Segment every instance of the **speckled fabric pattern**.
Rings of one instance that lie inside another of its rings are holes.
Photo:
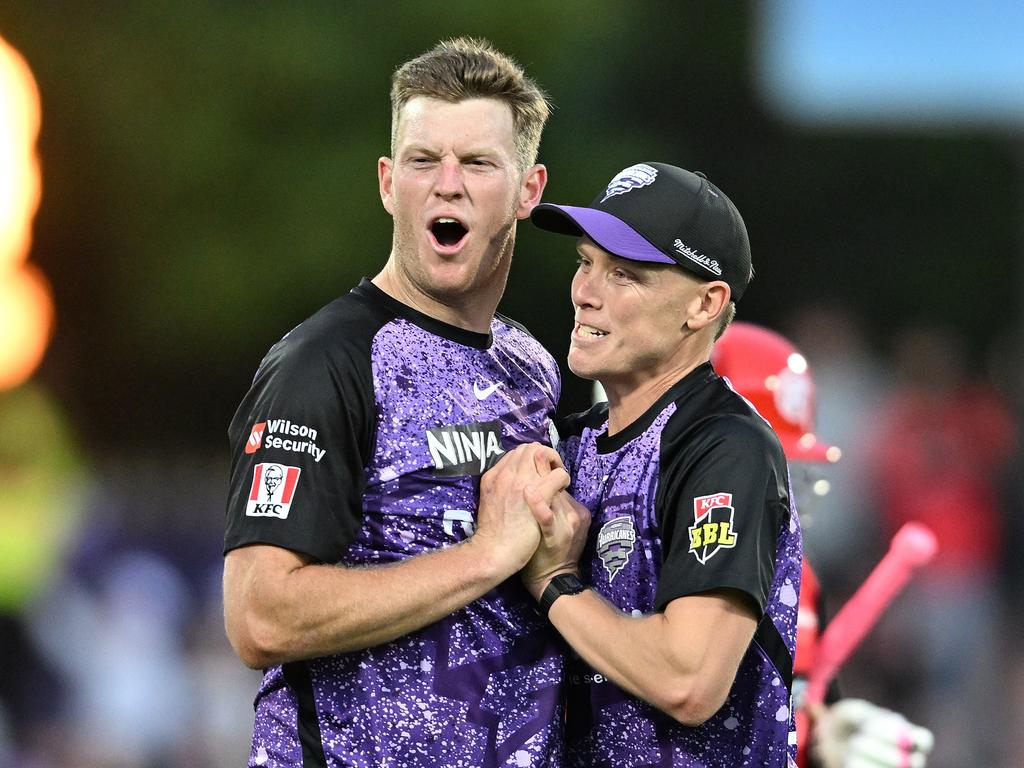
[[[667,471],[704,476],[694,468],[701,459],[682,461],[666,452],[665,429],[672,422],[683,421],[681,444],[694,446],[698,430],[685,431],[701,421],[695,412],[673,420],[678,408],[709,409],[712,402],[725,402],[731,419],[747,408],[724,391],[706,399],[691,388],[685,398],[659,405],[646,428],[613,450],[607,450],[607,421],[591,418],[591,423],[564,437],[559,447],[573,478],[571,493],[591,510],[593,517],[581,570],[583,579],[621,611],[638,616],[655,611],[658,583],[664,574],[667,541],[662,541],[666,515],[678,515],[681,526],[694,524],[694,504],[704,490],[674,501],[658,488],[668,484]],[[569,664],[568,736],[568,765],[580,768],[627,768],[635,766],[784,768],[795,755],[789,689],[774,659],[755,640],[746,653],[724,706],[704,724],[692,729],[624,691],[577,658]],[[794,650],[802,539],[795,510],[791,510],[761,541],[774,548],[770,585],[762,583],[767,597],[764,621],[771,621],[791,659]],[[687,535],[684,529],[682,551],[672,555],[688,569],[719,568],[734,575],[752,555],[734,555],[732,550],[697,550],[706,563],[686,548]],[[750,517],[760,512],[739,500],[733,519],[740,543],[750,546],[756,533]],[[756,567],[738,583],[731,574],[722,584],[755,592],[762,579]],[[711,474],[709,492],[730,491],[729,471]],[[779,464],[783,495],[788,483],[784,464]],[[688,481],[673,487],[698,487],[698,481]],[[717,584],[713,574],[700,587]],[[720,386],[711,379],[707,387]],[[697,448],[694,455],[707,456]]]
[[[308,701],[303,704],[303,691],[285,683],[281,667],[268,671],[256,701],[256,724],[250,764],[253,768],[306,767],[298,734],[316,718],[326,765],[384,768],[513,766],[562,766],[563,657],[553,629],[540,619],[516,577],[436,624],[381,646],[303,663],[308,671]],[[371,344],[374,399],[376,406],[376,440],[372,462],[367,467],[361,526],[340,562],[353,567],[390,563],[461,541],[473,534],[480,474],[515,445],[528,441],[549,442],[549,428],[559,388],[557,365],[530,335],[498,318],[491,324],[492,345],[482,350],[433,333],[401,316],[380,327]]]

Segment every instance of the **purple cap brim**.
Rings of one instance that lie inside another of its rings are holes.
[[[585,234],[603,249],[619,257],[635,261],[674,264],[678,262],[659,250],[627,224],[609,213],[591,208],[543,203],[533,210],[531,220],[539,228],[564,234]],[[565,227],[564,219],[571,221],[579,232],[573,232]]]

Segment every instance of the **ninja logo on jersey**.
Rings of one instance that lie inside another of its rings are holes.
[[[434,474],[444,476],[467,475],[480,475],[495,464],[505,452],[501,445],[501,422],[497,420],[486,422],[478,422],[434,428],[426,431],[427,445],[434,464]]]
[[[694,525],[689,528],[690,542],[689,552],[703,565],[720,550],[734,547],[738,535],[734,528],[734,510],[731,493],[718,493],[694,498]]]
[[[246,515],[256,517],[275,517],[281,519],[286,519],[290,510],[301,468],[269,463],[262,463],[255,466],[253,479],[246,507]]]

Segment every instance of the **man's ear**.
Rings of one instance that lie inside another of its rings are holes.
[[[377,169],[378,175],[380,196],[384,207],[390,214],[394,215],[393,191],[393,180],[392,176],[393,168],[393,162],[391,158],[382,156],[378,160],[378,165]]]
[[[545,165],[537,164],[525,171],[519,191],[519,204],[516,215],[519,220],[528,218],[533,208],[540,203],[543,192],[547,182],[547,171]]]
[[[687,319],[687,326],[692,330],[698,330],[712,324],[716,323],[731,300],[731,288],[723,281],[711,281],[700,285],[696,299],[696,311]]]

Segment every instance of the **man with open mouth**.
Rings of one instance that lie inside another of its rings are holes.
[[[548,176],[535,159],[549,109],[545,95],[515,62],[482,40],[449,40],[398,68],[393,77],[391,155],[377,160],[380,199],[394,221],[392,249],[382,270],[299,325],[269,351],[230,426],[233,460],[225,548],[225,618],[229,640],[245,664],[266,670],[257,698],[250,766],[560,766],[562,750],[562,657],[556,634],[539,618],[517,574],[539,544],[539,529],[521,491],[492,494],[480,475],[510,453],[495,476],[516,476],[535,459],[516,445],[547,441],[560,385],[557,364],[522,327],[494,313],[508,277],[517,225],[538,204]],[[562,467],[550,466],[534,491],[552,499],[569,481]]]

